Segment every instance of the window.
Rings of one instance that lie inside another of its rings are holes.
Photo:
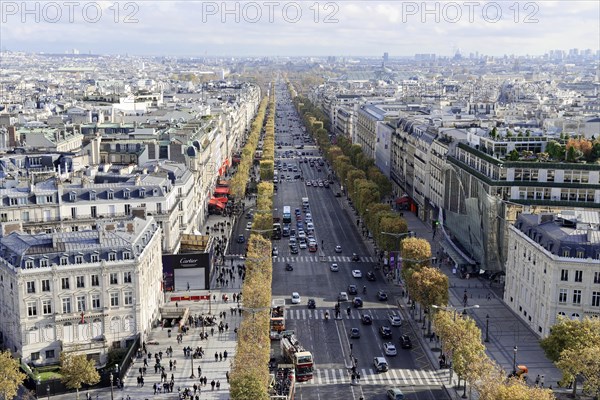
[[[126,291],[124,294],[124,305],[132,305],[133,303],[133,292],[131,291]]]
[[[85,281],[84,276],[77,276],[76,279],[76,287],[79,288],[84,288],[85,286]]]
[[[83,262],[83,257],[82,255],[79,255],[75,256],[75,263],[78,264],[82,264]]]
[[[91,191],[89,197],[90,195],[90,200],[95,201],[96,199],[96,191]]]
[[[110,294],[110,303],[112,307],[115,307],[119,305],[119,293],[115,292],[111,293]]]
[[[32,269],[34,266],[34,261],[32,260],[26,260],[25,263],[25,268],[28,269]]]
[[[594,291],[593,293],[592,291],[592,297],[591,306],[594,307],[600,307],[600,292],[598,292]]]
[[[28,316],[37,316],[37,306],[36,302],[28,302],[27,304],[27,308]]]
[[[29,281],[27,282],[26,283],[27,293],[35,293],[35,281]]]
[[[566,303],[567,301],[568,290],[566,289],[560,289],[559,292],[559,298],[558,302],[561,303]]]
[[[90,211],[91,217],[93,218],[97,218],[97,207],[95,206],[91,206]]]
[[[579,270],[576,270],[575,272],[575,276],[574,281],[577,282],[582,282],[583,271]]]
[[[564,269],[562,269],[561,272],[561,276],[560,280],[563,281],[568,281],[568,270]]]
[[[125,199],[129,199],[130,197],[130,191],[129,189],[125,189],[123,193],[124,200]]]
[[[95,263],[99,261],[99,255],[97,254],[92,254],[91,257],[91,262],[94,263]]]
[[[118,274],[116,273],[110,273],[110,284],[118,284]]]
[[[107,192],[107,199],[109,200],[113,200],[114,198],[114,192],[112,189]]]
[[[99,275],[91,275],[91,286],[99,286]]]
[[[62,298],[62,312],[65,313],[71,313],[71,299],[69,298]]]
[[[575,289],[577,290],[573,290],[573,304],[581,304],[581,290]]]
[[[55,350],[47,350],[46,349],[45,354],[46,359],[51,359],[55,358]]]
[[[131,276],[131,272],[124,272],[123,276],[123,282],[126,283],[131,283],[132,281]]]
[[[69,260],[68,257],[69,256],[64,256],[60,258],[60,265],[67,265]]]
[[[110,261],[116,261],[116,253],[112,252],[110,254],[109,252],[108,259]]]
[[[31,353],[31,360],[34,361],[39,360],[40,358],[40,353],[38,352],[35,352]]]
[[[44,315],[48,315],[52,313],[52,305],[51,300],[47,299],[46,300],[42,300],[42,310]]]
[[[49,279],[45,279],[41,281],[42,287],[42,292],[49,292],[50,290],[50,281]]]
[[[75,207],[71,207],[71,217],[74,219],[78,218],[77,217],[77,208]]]
[[[131,205],[129,204],[125,204],[124,206],[124,210],[126,215],[130,215],[131,213]]]
[[[68,289],[70,289],[69,278],[67,277],[63,278],[61,278],[61,288],[65,290]]]
[[[123,259],[126,260],[127,260],[131,259],[131,253],[128,251],[124,251],[123,254]]]
[[[100,295],[98,294],[93,294],[92,297],[92,309],[96,310],[101,308],[100,297]]]
[[[84,296],[78,296],[77,299],[77,311],[80,312],[86,311],[86,297]]]
[[[43,258],[39,260],[40,266],[41,268],[48,267],[48,259],[44,258]]]
[[[594,284],[600,284],[600,272],[594,272]]]

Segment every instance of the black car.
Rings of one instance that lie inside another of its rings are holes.
[[[352,295],[356,295],[358,293],[356,285],[349,285],[347,289],[348,294]]]
[[[245,242],[245,238],[243,234],[240,234],[237,239],[238,244],[239,243],[243,243]]]
[[[286,263],[285,267],[286,271],[293,271],[293,267],[290,263]]]
[[[296,245],[292,245],[294,246],[290,246],[290,250],[291,254],[298,254],[299,252],[298,246]]]
[[[401,348],[406,349],[411,349],[412,347],[412,343],[410,337],[407,335],[402,335],[399,341]]]
[[[392,338],[392,332],[391,327],[385,326],[381,326],[379,330],[379,332],[382,338],[386,339],[387,338]]]
[[[353,253],[352,257],[352,261],[356,261],[354,262],[360,261],[360,257],[355,253]]]
[[[372,271],[368,271],[366,275],[366,279],[369,281],[375,281],[376,279],[375,273]]]
[[[315,309],[316,307],[316,303],[314,299],[310,298],[309,297],[307,305],[309,309]]]
[[[351,337],[349,338],[360,338],[360,331],[359,329],[355,327],[356,328],[351,328],[349,336]]]
[[[386,301],[388,300],[388,296],[386,292],[382,290],[380,290],[377,292],[377,296],[378,300],[382,301]]]
[[[353,301],[353,307],[356,308],[362,308],[363,306],[363,300],[359,297],[355,297]]]
[[[341,197],[341,193],[340,192],[336,192],[335,197]]]
[[[361,321],[363,325],[371,325],[373,321],[371,316],[367,314],[363,314],[361,317]]]

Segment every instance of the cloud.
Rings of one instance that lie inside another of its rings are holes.
[[[477,51],[483,54],[541,54],[551,49],[576,47],[598,49],[600,3],[593,1],[550,1],[516,2],[495,1],[455,2],[391,1],[272,1],[150,1],[116,2],[82,0],[69,21],[66,7],[61,10],[63,19],[52,21],[48,4],[67,4],[59,2],[40,2],[38,16],[25,15],[23,10],[6,10],[6,4],[22,4],[3,2],[0,44],[2,48],[31,51],[62,52],[67,49],[80,47],[86,51],[135,54],[140,48],[157,55],[206,53],[238,55],[379,55],[385,50],[394,55],[408,55],[424,52],[450,55],[454,44],[466,52]]]

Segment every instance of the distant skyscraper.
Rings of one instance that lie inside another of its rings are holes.
[[[383,57],[383,61],[386,62],[389,60],[389,56],[388,52],[384,52]]]

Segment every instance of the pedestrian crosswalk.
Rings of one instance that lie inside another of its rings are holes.
[[[349,314],[343,306],[338,319],[361,319],[362,315],[369,315],[373,320],[382,319],[387,319],[391,316],[401,316],[397,310],[390,309],[372,310],[364,311],[360,309],[351,308]],[[296,308],[287,308],[285,311],[285,318],[289,320],[316,320],[325,319],[324,315],[326,311],[329,311],[330,319],[334,319],[334,315],[333,310],[321,309],[308,309],[304,308],[300,309]]]
[[[306,256],[283,256],[273,257],[273,262],[309,262],[313,263],[322,262],[330,262],[334,263],[339,262],[339,263],[346,262],[352,262],[351,256],[326,256],[308,255]],[[375,262],[374,258],[370,256],[364,256],[360,258],[360,262]]]
[[[359,384],[368,384],[397,385],[430,386],[441,385],[447,373],[447,370],[440,370],[436,371],[426,370],[392,369],[386,372],[378,373],[371,369],[357,369],[360,374]],[[301,384],[299,385],[315,385],[338,384],[351,383],[351,372],[347,369],[342,368],[338,369],[315,369],[313,379]]]

